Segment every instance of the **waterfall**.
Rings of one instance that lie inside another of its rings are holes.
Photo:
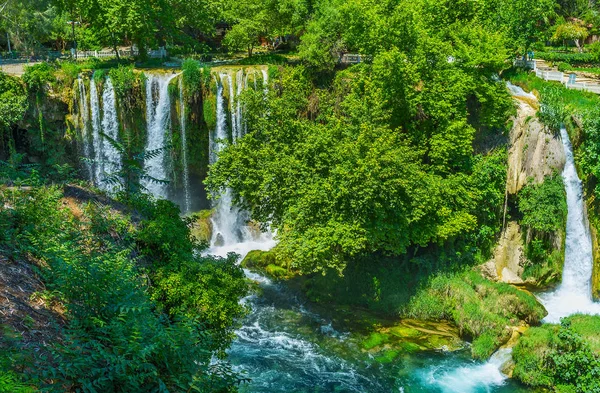
[[[562,175],[566,188],[568,212],[565,246],[565,258],[561,285],[555,291],[540,296],[540,300],[548,311],[548,315],[543,321],[550,323],[559,323],[561,318],[577,313],[594,314],[600,314],[600,303],[594,303],[591,294],[591,280],[593,264],[592,244],[588,221],[585,211],[582,184],[577,174],[572,147],[565,127],[561,127],[561,137],[566,158],[566,163]]]
[[[242,128],[242,110],[240,98],[240,94],[245,87],[244,80],[244,73],[242,69],[237,72],[236,77],[236,124],[237,132],[233,139],[241,138],[243,133]]]
[[[183,78],[180,78],[179,82],[180,102],[180,116],[181,138],[182,163],[183,169],[184,202],[184,209],[183,213],[189,213],[191,208],[191,202],[189,178],[189,172],[187,156],[187,146],[186,123],[186,118],[184,97]]]
[[[94,162],[93,167],[93,181],[98,187],[102,179],[103,168],[102,161],[102,143],[100,133],[101,129],[100,106],[99,98],[94,76],[91,77],[90,84],[90,101],[91,115],[92,137],[92,142]]]
[[[90,114],[85,86],[85,84],[80,74],[78,77],[78,93],[79,115],[81,124],[83,148],[83,154],[86,159],[92,159],[92,148],[90,145],[89,124]],[[88,178],[93,181],[94,174],[92,165],[90,162],[86,162],[86,167]]]
[[[268,94],[268,86],[269,80],[268,73],[266,69],[262,69],[261,71],[263,76],[263,83],[264,93],[265,95]]]
[[[227,189],[218,200],[214,216],[212,220],[213,230],[211,244],[220,247],[237,243],[241,241],[239,233],[238,219],[238,212],[232,203],[231,189]],[[226,142],[228,138],[225,106],[223,90],[223,80],[228,79],[231,97],[233,96],[233,86],[231,82],[231,76],[226,74],[220,74],[220,80],[217,81],[218,86],[217,91],[217,100],[216,127],[213,138],[211,138],[211,164],[216,162],[219,152],[226,146]],[[232,127],[236,124],[235,120],[235,116],[232,111]],[[231,100],[231,108],[233,108],[233,100]]]
[[[508,377],[501,372],[502,367],[511,359],[512,353],[512,349],[502,348],[492,355],[490,359],[484,363],[478,363],[468,366],[464,366],[456,367],[454,362],[445,362],[440,365],[436,365],[421,373],[420,377],[426,385],[436,387],[436,391],[441,391],[445,393],[465,393],[490,392],[492,387],[499,387],[505,384]]]
[[[119,132],[119,125],[117,116],[116,97],[111,79],[108,76],[105,81],[102,97],[102,103],[103,113],[101,125],[104,134],[116,141],[118,140]],[[99,138],[103,140],[101,149],[102,155],[103,169],[105,173],[101,174],[102,179],[106,179],[105,174],[113,174],[118,172],[122,169],[121,157],[121,153],[111,144],[107,138]],[[101,187],[109,191],[112,187],[106,184]]]
[[[166,134],[170,130],[171,118],[171,104],[168,90],[169,82],[179,74],[173,74],[171,75],[149,75],[146,84],[146,104],[147,112],[146,116],[147,128],[147,140],[145,150],[148,153],[161,149],[157,154],[153,154],[145,160],[144,165],[148,175],[157,180],[166,180],[167,175],[166,164],[166,152],[165,145],[167,141]],[[163,183],[147,179],[142,179],[142,185],[157,198],[165,198],[167,195],[167,186]]]
[[[258,234],[246,225],[247,214],[233,204],[232,190],[226,189],[217,201],[214,214],[211,220],[213,228],[211,242],[211,247],[208,251],[209,254],[225,256],[230,252],[236,252],[243,258],[250,250],[267,250],[273,247],[275,243],[270,233],[264,233]],[[234,97],[233,87],[231,75],[222,73],[217,79],[217,97],[216,126],[210,140],[210,163],[214,164],[218,158],[218,153],[224,149],[228,141],[227,114],[225,106],[224,89],[223,83],[228,81],[230,97]],[[238,122],[237,109],[230,98],[231,120],[231,126],[236,130],[241,121]],[[233,140],[235,143],[237,133],[232,131]],[[240,118],[242,114],[240,110]]]
[[[231,133],[232,139],[235,139],[237,135],[237,113],[234,106],[235,104],[235,89],[233,81],[233,77],[229,74],[220,74],[221,82],[223,84],[223,78],[225,78],[229,88],[229,100],[230,108],[229,108],[231,119]]]

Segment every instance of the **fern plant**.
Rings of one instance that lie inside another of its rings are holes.
[[[149,191],[142,183],[142,179],[151,183],[168,184],[170,181],[163,179],[158,179],[149,175],[148,169],[144,164],[146,161],[159,156],[164,151],[170,149],[170,144],[157,149],[145,151],[145,150],[140,151],[135,146],[133,138],[129,132],[125,132],[121,142],[120,141],[100,131],[100,135],[107,140],[112,147],[118,151],[121,158],[121,162],[115,162],[104,160],[96,160],[82,157],[82,161],[89,163],[104,164],[105,167],[119,168],[118,170],[105,173],[106,177],[102,181],[111,187],[111,189],[124,192],[127,199],[133,195]]]

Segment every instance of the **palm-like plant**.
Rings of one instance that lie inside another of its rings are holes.
[[[123,191],[127,197],[149,191],[142,183],[142,179],[151,183],[168,184],[168,180],[155,178],[148,174],[148,168],[144,167],[144,162],[158,156],[164,151],[170,148],[169,144],[157,149],[147,151],[137,148],[130,133],[125,131],[122,142],[102,132],[99,134],[108,141],[111,146],[118,151],[121,158],[121,162],[114,162],[107,160],[96,160],[82,157],[82,161],[92,163],[101,164],[105,167],[120,168],[117,170],[109,172],[105,172],[105,178],[101,181],[106,184],[116,191]]]

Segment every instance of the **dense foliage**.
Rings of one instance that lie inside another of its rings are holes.
[[[600,362],[598,342],[600,321],[598,316],[577,315],[563,319],[561,325],[547,325],[529,329],[519,341],[513,352],[513,357],[515,361],[514,377],[520,380],[529,386],[554,388],[558,391],[579,393],[600,391],[600,387],[598,375],[600,374]]]
[[[75,197],[65,197],[61,188],[38,186],[31,190],[1,189],[0,230],[0,253],[35,260],[47,287],[46,297],[63,304],[68,323],[61,332],[62,339],[46,348],[47,354],[32,356],[33,364],[22,364],[29,379],[50,391],[73,391],[82,389],[100,391],[228,391],[238,383],[237,376],[223,363],[213,363],[213,356],[222,356],[232,337],[235,320],[244,314],[245,308],[237,302],[246,290],[243,273],[235,264],[235,257],[222,260],[197,257],[187,224],[180,218],[178,209],[168,201],[154,202],[137,197],[134,202],[138,212],[123,210],[124,205],[111,202],[106,205],[90,200],[86,190],[75,188]]]
[[[493,75],[503,68],[506,55],[502,38],[495,32],[469,21],[472,14],[466,14],[463,25],[435,23],[433,11],[426,2],[403,2],[388,13],[376,7],[370,27],[396,26],[401,35],[380,42],[380,37],[362,40],[378,46],[371,62],[338,73],[325,89],[314,83],[310,71],[301,67],[282,69],[275,83],[275,91],[265,104],[260,93],[248,98],[248,135],[224,152],[213,168],[209,183],[214,191],[226,184],[235,191],[239,202],[251,211],[253,218],[277,228],[280,241],[280,255],[305,271],[318,271],[329,267],[343,271],[346,261],[375,251],[390,256],[401,256],[432,244],[443,245],[465,238],[486,225],[491,228],[485,236],[493,235],[497,224],[503,175],[487,177],[476,174],[479,159],[473,150],[474,140],[488,129],[501,133],[513,105],[503,85]],[[490,189],[495,198],[486,197]],[[414,18],[400,17],[412,13]]]

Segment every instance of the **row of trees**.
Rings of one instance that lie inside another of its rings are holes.
[[[165,44],[178,45],[188,50],[200,51],[207,50],[206,44],[216,45],[214,38],[221,27],[226,29],[224,44],[229,50],[245,50],[251,55],[254,47],[262,42],[276,48],[289,39],[296,41],[301,37],[304,44],[304,55],[313,62],[330,62],[329,56],[322,57],[326,51],[340,52],[344,50],[370,53],[386,40],[392,39],[395,32],[384,28],[378,31],[373,28],[381,26],[375,18],[383,12],[407,5],[405,0],[366,1],[360,0],[341,1],[337,0],[140,0],[121,1],[116,0],[1,0],[0,43],[18,50],[31,50],[37,46],[52,45],[57,49],[68,48],[74,34],[82,49],[91,49],[110,46],[137,44],[141,49]],[[483,25],[503,30],[514,46],[523,48],[535,40],[556,16],[555,11],[561,9],[555,0],[498,0],[450,2],[443,0],[429,0],[424,6],[432,11],[432,21],[445,23],[459,16],[478,14]]]

